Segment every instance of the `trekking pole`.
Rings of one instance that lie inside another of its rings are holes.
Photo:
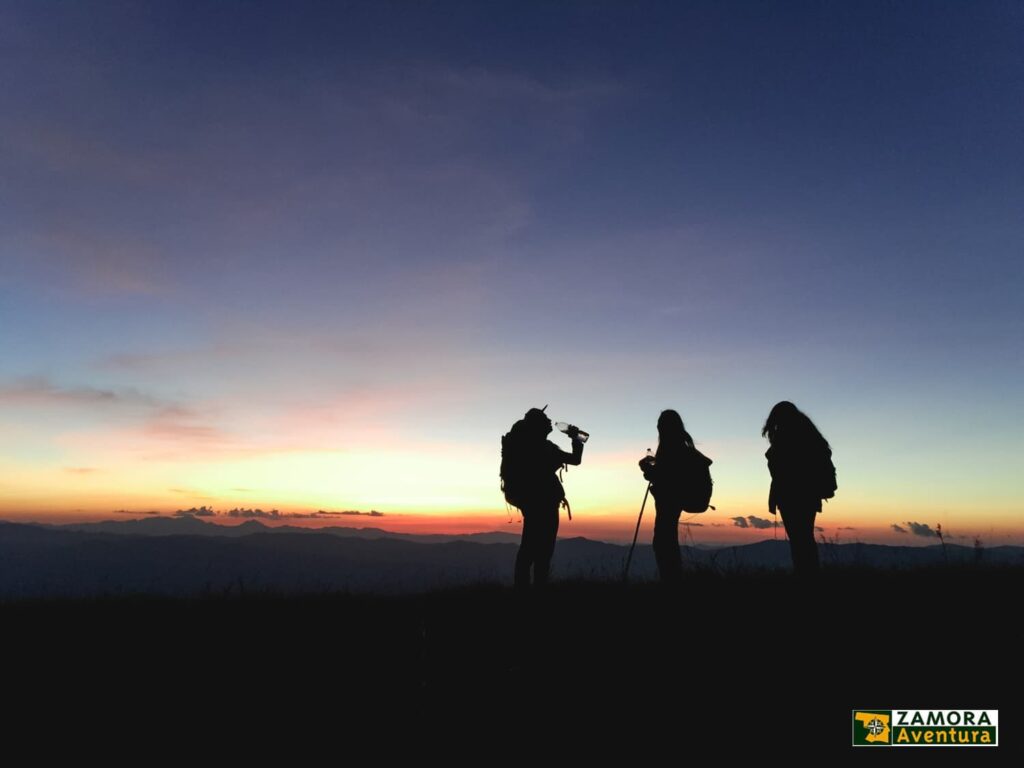
[[[651,487],[651,483],[649,481],[640,510],[632,544],[629,551],[623,574],[623,583],[628,582],[628,575],[632,557],[636,544],[644,510]]]

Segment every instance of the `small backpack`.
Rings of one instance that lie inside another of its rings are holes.
[[[694,449],[690,458],[685,476],[686,480],[682,489],[682,510],[691,513],[703,513],[709,508],[713,489],[713,483],[710,472],[711,459]]]
[[[829,450],[823,457],[818,480],[818,495],[822,500],[833,498],[838,487],[836,476],[836,470],[831,458],[831,453]]]

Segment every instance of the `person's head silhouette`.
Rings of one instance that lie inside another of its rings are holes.
[[[693,446],[693,441],[686,429],[682,418],[678,412],[672,409],[667,409],[661,412],[657,424],[659,439],[659,451],[663,448],[679,449]]]
[[[771,410],[762,430],[762,436],[767,438],[772,445],[782,444],[789,445],[814,445],[821,442],[827,447],[827,442],[807,415],[802,412],[791,401],[780,401]]]
[[[532,408],[527,411],[524,417],[524,421],[530,434],[542,438],[546,437],[552,430],[552,423],[550,419],[544,412],[547,406],[541,409],[536,408]]]
[[[791,401],[779,401],[771,410],[762,431],[762,435],[771,439],[772,436],[780,431],[785,431],[787,427],[795,422],[801,414],[801,413]]]

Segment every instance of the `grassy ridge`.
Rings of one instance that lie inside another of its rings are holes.
[[[485,585],[416,596],[372,597],[338,594],[299,598],[263,594],[183,599],[132,598],[19,602],[2,606],[7,657],[15,659],[8,689],[29,701],[41,691],[63,690],[65,704],[133,701],[146,706],[201,691],[209,707],[273,706],[325,696],[342,707],[378,694],[425,713],[446,697],[516,708],[529,701],[582,709],[627,706],[675,718],[681,733],[730,734],[726,721],[742,722],[745,732],[767,738],[778,731],[780,713],[796,720],[804,737],[843,747],[849,742],[849,709],[866,706],[1000,706],[1019,686],[1017,603],[1024,575],[1021,570],[927,570],[895,573],[834,569],[810,586],[783,575],[692,575],[679,592],[666,592],[654,585],[621,586],[580,582],[558,584],[542,595],[519,596],[506,588]],[[654,701],[671,701],[672,712]]]

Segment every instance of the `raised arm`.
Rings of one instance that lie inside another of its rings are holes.
[[[581,465],[584,443],[575,437],[572,440],[572,453],[566,452],[556,447],[559,463],[567,465]]]

